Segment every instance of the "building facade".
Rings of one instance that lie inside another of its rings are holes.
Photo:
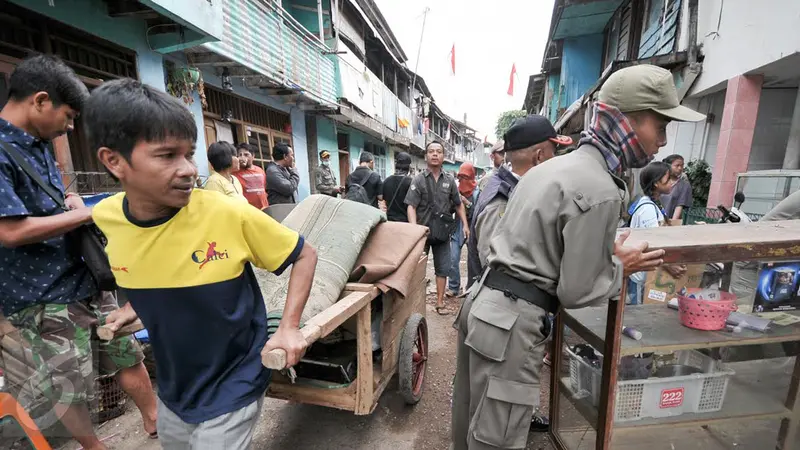
[[[222,10],[220,3],[203,0],[188,0],[184,2],[157,0],[130,2],[94,0],[49,2],[45,0],[1,0],[0,5],[0,70],[4,82],[0,89],[0,104],[7,102],[7,80],[19,61],[32,54],[41,53],[58,55],[75,70],[90,90],[106,80],[123,77],[137,78],[161,90],[167,90],[163,64],[168,62],[178,67],[186,67],[186,60],[175,52],[192,45],[198,45],[221,37]],[[73,192],[92,193],[118,189],[116,183],[107,176],[92,150],[87,147],[83,130],[78,118],[75,131],[68,136],[62,136],[53,142],[55,156],[64,174],[65,185]],[[196,118],[202,113],[198,103],[189,107]],[[205,154],[199,151],[198,160],[205,166]]]
[[[616,0],[590,1],[556,0],[548,44],[543,60],[542,73],[531,77],[524,107],[529,111],[542,113],[550,118],[560,132],[576,136],[588,119],[589,104],[594,100],[598,88],[609,74],[627,65],[645,63],[660,65],[672,71],[682,103],[707,115],[706,122],[669,125],[668,143],[656,157],[675,153],[683,155],[687,161],[704,160],[712,167],[712,179],[707,206],[730,205],[737,190],[744,190],[750,199],[745,205],[745,211],[763,214],[787,195],[800,187],[800,173],[786,172],[800,169],[800,99],[797,94],[800,81],[800,37],[792,22],[800,15],[800,3],[790,0],[767,0],[754,8],[747,2],[715,0]]]

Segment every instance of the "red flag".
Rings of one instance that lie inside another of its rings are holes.
[[[514,80],[516,73],[516,69],[515,64],[512,64],[512,67],[509,80],[509,85],[507,93],[510,97],[514,95]]]
[[[450,54],[451,71],[452,75],[455,75],[456,60],[455,53],[455,45],[453,44]]]

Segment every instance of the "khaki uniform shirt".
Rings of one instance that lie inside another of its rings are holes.
[[[451,174],[442,171],[438,179],[434,180],[433,174],[427,169],[414,177],[408,192],[404,200],[404,204],[416,207],[417,223],[421,225],[430,226],[430,222],[435,213],[452,214],[462,202],[455,179]],[[435,191],[430,195],[429,190],[432,185]]]
[[[317,169],[315,174],[316,188],[320,194],[335,196],[334,191],[338,186],[337,181],[330,166],[320,165]]]
[[[533,168],[523,177],[514,190],[496,234],[491,239],[488,262],[489,266],[525,282],[531,282],[537,287],[558,298],[564,308],[579,308],[617,296],[622,286],[623,274],[622,264],[613,254],[616,232],[623,208],[627,203],[627,192],[623,181],[609,173],[603,155],[591,145],[583,145],[574,152],[550,160]]]

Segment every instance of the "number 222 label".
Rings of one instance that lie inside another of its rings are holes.
[[[672,389],[666,389],[661,391],[660,401],[659,408],[664,409],[677,407],[682,405],[684,398],[684,388],[676,388]]]

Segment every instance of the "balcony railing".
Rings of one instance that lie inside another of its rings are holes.
[[[436,141],[443,144],[445,153],[445,160],[451,162],[456,162],[456,150],[452,143],[448,142],[441,136],[432,130],[428,130],[426,140],[426,144],[431,142]]]
[[[406,105],[382,82],[380,77],[371,71],[351,52],[347,52],[338,56],[339,74],[340,74],[338,95],[368,116],[373,117],[394,135],[389,136],[395,140],[402,140],[406,146],[414,138],[414,123],[411,109]]]
[[[209,49],[272,79],[288,87],[299,89],[322,104],[336,105],[335,72],[334,62],[325,54],[331,50],[315,36],[303,27],[287,12],[270,0],[223,0],[223,37],[221,41],[203,44]]]

